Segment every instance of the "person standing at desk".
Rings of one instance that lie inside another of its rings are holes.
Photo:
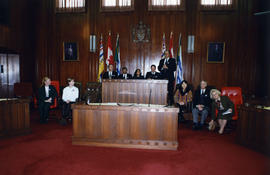
[[[174,73],[176,70],[176,62],[175,58],[170,58],[170,54],[168,50],[166,50],[165,53],[165,58],[161,59],[159,63],[158,69],[161,73],[161,78],[169,80],[168,81],[168,105],[171,106],[174,104],[173,89],[174,91],[174,79],[175,81]]]
[[[103,74],[102,78],[105,79],[117,79],[117,72],[113,71],[114,68],[112,64],[109,65],[109,70]]]
[[[160,73],[158,72],[156,72],[156,66],[155,65],[151,65],[151,71],[149,72],[147,72],[146,77],[146,79],[160,79]]]
[[[57,96],[57,92],[54,86],[51,85],[51,81],[50,78],[46,77],[44,77],[42,81],[42,86],[39,88],[38,93],[38,101],[39,107],[40,119],[40,123],[47,123],[48,121],[49,110],[51,105],[53,105],[54,101],[54,100]]]

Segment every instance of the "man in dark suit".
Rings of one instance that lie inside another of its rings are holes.
[[[104,79],[117,79],[118,75],[117,77],[117,72],[113,71],[113,67],[114,68],[112,64],[110,64],[109,67],[109,71],[105,72],[104,73],[102,77]]]
[[[161,74],[161,78],[169,80],[168,81],[168,99],[167,97],[168,104],[169,106],[173,105],[173,96],[174,84],[175,76],[174,78],[174,73],[176,70],[176,62],[175,58],[170,58],[170,56],[169,51],[165,51],[165,58],[161,59],[159,63],[158,70],[159,70]]]
[[[38,100],[40,116],[40,122],[43,123],[47,123],[48,121],[49,110],[51,105],[53,105],[54,101],[54,100],[57,96],[57,92],[54,86],[51,85],[51,81],[48,77],[44,77],[42,82],[43,82],[42,86],[39,88],[38,93]]]
[[[210,96],[210,90],[207,86],[207,82],[205,81],[201,81],[200,83],[200,87],[195,91],[193,99],[193,108],[192,112],[193,118],[193,128],[194,130],[201,129],[204,123],[204,122],[208,115],[210,108],[211,101]],[[200,113],[201,115],[201,120],[199,124],[198,118]]]
[[[122,74],[119,75],[118,79],[132,79],[132,75],[128,73],[127,74],[127,69],[128,68],[124,67],[122,69]]]
[[[160,79],[160,73],[158,72],[156,72],[156,66],[155,65],[151,65],[151,71],[149,72],[147,72],[146,77],[146,79]]]

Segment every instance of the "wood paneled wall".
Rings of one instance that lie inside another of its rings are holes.
[[[21,81],[34,82],[35,80],[34,73],[35,59],[34,55],[35,55],[34,45],[35,35],[35,31],[34,19],[36,10],[34,4],[35,6],[34,0],[25,0],[21,1],[13,0],[8,1],[10,11],[9,16],[8,24],[4,25],[0,24],[0,47],[6,48],[13,51],[17,52],[20,56],[20,77]]]
[[[169,47],[169,35],[172,30],[174,34],[174,51],[176,56],[178,45],[178,37],[181,32],[183,37],[182,41],[184,78],[195,86],[203,79],[220,89],[223,86],[239,86],[243,88],[244,93],[251,93],[255,92],[255,85],[262,82],[258,79],[262,73],[258,71],[257,30],[257,22],[254,18],[253,14],[257,7],[256,0],[238,0],[236,9],[231,11],[201,11],[199,7],[199,0],[186,0],[186,7],[184,11],[160,12],[155,11],[149,12],[147,9],[148,2],[145,0],[135,0],[135,10],[131,12],[99,12],[100,0],[86,0],[87,9],[85,13],[74,14],[70,13],[64,14],[55,14],[54,7],[54,0],[24,0],[32,4],[31,10],[28,14],[35,14],[30,19],[31,29],[22,31],[34,36],[25,48],[23,48],[26,53],[30,54],[31,59],[35,60],[35,75],[34,82],[37,87],[43,76],[48,76],[55,80],[59,80],[61,85],[65,85],[66,78],[73,77],[78,81],[82,82],[85,88],[86,82],[92,81],[96,81],[98,69],[98,48],[96,53],[89,53],[89,34],[96,34],[100,40],[100,34],[103,34],[104,40],[104,50],[106,58],[107,37],[110,30],[112,34],[113,51],[115,48],[116,34],[120,33],[121,65],[129,68],[129,72],[133,74],[136,68],[141,68],[144,74],[150,70],[150,64],[156,64],[157,66],[160,59],[162,37],[163,31],[166,35],[166,39],[167,47]],[[215,64],[206,62],[207,49],[207,43],[212,41],[224,41],[226,44],[224,64]],[[151,29],[151,41],[148,43],[136,43],[132,42],[131,29],[132,26],[138,24],[140,20],[145,24],[149,25]],[[80,61],[74,62],[63,62],[63,41],[74,41],[78,43],[79,47],[79,57]],[[187,53],[187,39],[188,35],[195,35],[195,52],[191,54]],[[24,14],[22,22],[29,21]],[[29,75],[31,71],[25,69],[25,75]],[[29,49],[34,50],[31,53]],[[17,45],[23,44],[22,42]],[[27,29],[27,27],[21,27]]]

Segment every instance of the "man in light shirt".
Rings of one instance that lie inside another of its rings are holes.
[[[72,112],[71,109],[71,104],[75,103],[79,96],[79,92],[78,88],[74,86],[75,83],[73,78],[67,78],[68,86],[63,89],[63,93],[62,97],[63,103],[62,116],[65,121],[68,118],[66,117],[71,117]]]

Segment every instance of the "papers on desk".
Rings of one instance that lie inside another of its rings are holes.
[[[0,98],[0,101],[4,101],[17,100],[19,98]]]
[[[270,106],[268,107],[263,107],[263,109],[268,110],[270,110]]]
[[[222,113],[222,115],[225,115],[233,113],[228,109],[228,110]]]

